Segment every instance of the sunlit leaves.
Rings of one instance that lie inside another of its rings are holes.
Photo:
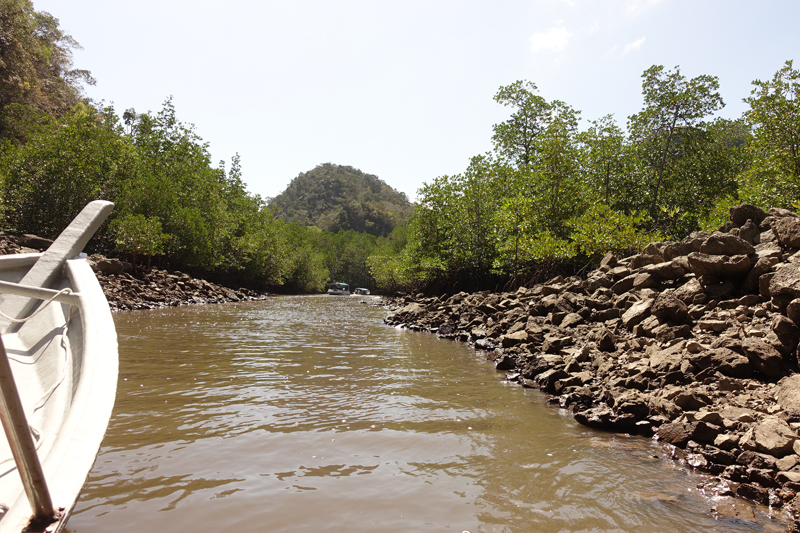
[[[570,236],[571,240],[583,254],[589,257],[598,257],[610,251],[623,255],[638,253],[649,243],[664,238],[658,233],[645,230],[649,217],[644,213],[639,212],[628,215],[614,210],[604,204],[599,203],[594,205],[582,215],[570,221],[572,232]]]

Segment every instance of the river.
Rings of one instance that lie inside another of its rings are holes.
[[[275,297],[265,301],[115,313],[120,346],[120,374],[116,405],[103,446],[67,528],[71,533],[164,531],[379,532],[600,532],[783,531],[782,513],[722,496],[703,487],[711,480],[672,461],[667,448],[648,439],[608,434],[579,426],[566,411],[547,404],[543,393],[507,384],[481,354],[464,344],[383,325],[384,310],[365,303],[362,297]],[[737,507],[739,519],[718,518],[712,509]]]

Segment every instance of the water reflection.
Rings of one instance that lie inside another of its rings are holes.
[[[607,435],[578,426],[567,414],[546,406],[539,393],[502,385],[501,377],[466,345],[382,325],[383,311],[360,303],[355,297],[278,297],[269,301],[117,314],[116,321],[120,339],[121,371],[117,405],[102,451],[68,527],[73,532],[191,529],[204,532],[251,528],[273,531],[440,531],[503,532],[536,531],[780,531],[783,524],[756,507],[753,520],[716,520],[709,510],[719,502],[695,488],[703,479],[672,464],[658,445],[644,439]]]

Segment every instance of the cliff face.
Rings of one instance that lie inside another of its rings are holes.
[[[609,254],[586,279],[558,277],[540,285],[510,293],[460,293],[446,299],[426,298],[397,302],[386,323],[435,332],[440,336],[474,343],[512,381],[549,392],[584,425],[616,431],[652,435],[683,450],[687,464],[729,480],[730,491],[762,503],[800,509],[800,374],[798,370],[798,344],[800,333],[800,216],[778,208],[767,212],[745,204],[732,209],[730,221],[717,233],[696,232],[680,242],[653,242],[640,255],[619,259]]]

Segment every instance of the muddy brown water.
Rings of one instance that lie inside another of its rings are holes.
[[[364,303],[364,298],[321,296],[271,298],[267,301],[118,313],[114,316],[120,343],[120,375],[116,407],[101,451],[66,530],[73,533],[165,531],[386,532],[602,532],[781,531],[787,526],[782,512],[737,501],[703,487],[710,479],[671,461],[668,449],[648,439],[598,432],[578,425],[567,412],[546,404],[543,394],[507,384],[481,354],[464,344],[383,325],[384,310]],[[736,518],[720,518],[714,509],[736,509]]]

